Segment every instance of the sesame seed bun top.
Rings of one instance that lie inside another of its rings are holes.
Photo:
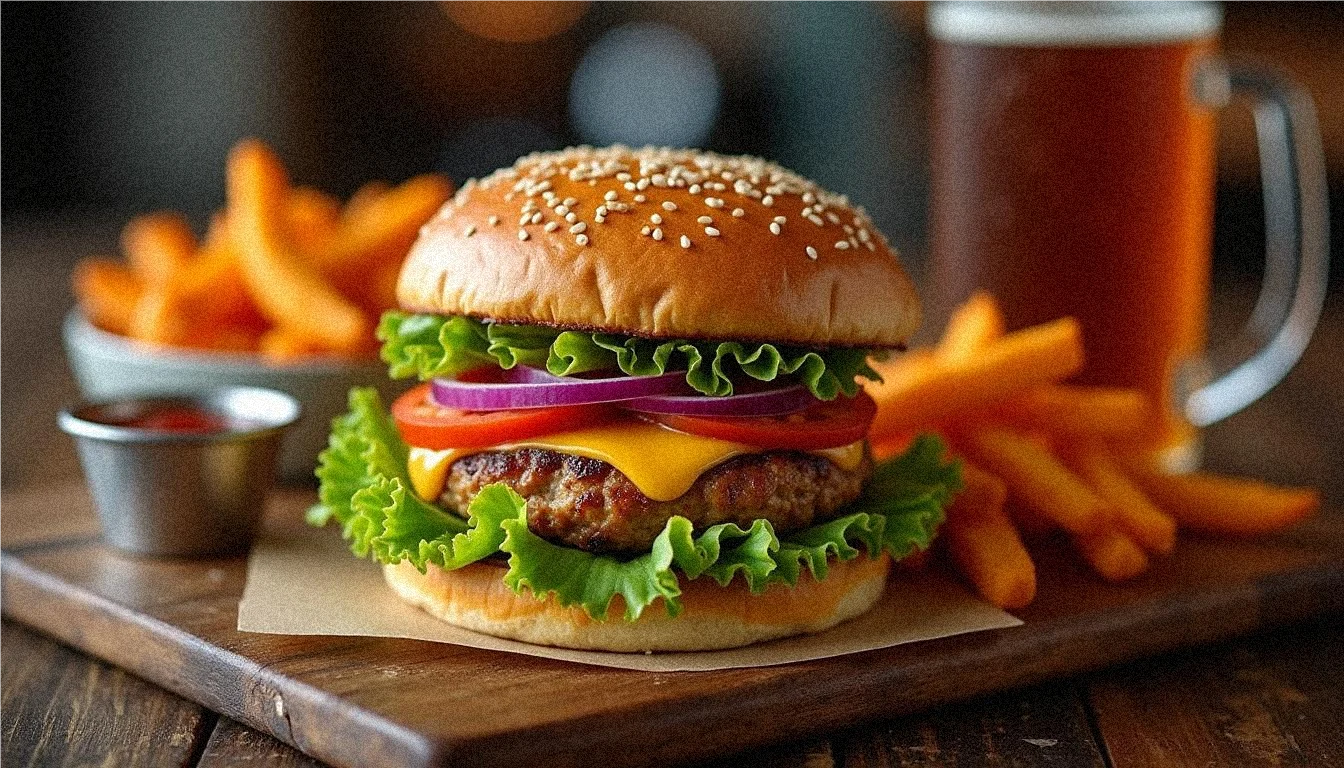
[[[860,207],[775,164],[749,156],[734,157],[699,151],[615,146],[601,149],[582,147],[531,155],[481,180],[468,182],[425,228],[403,267],[398,286],[398,301],[408,310],[662,338],[735,339],[822,346],[888,347],[903,344],[919,323],[919,301],[893,250]]]

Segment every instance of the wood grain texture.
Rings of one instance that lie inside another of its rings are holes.
[[[202,708],[122,671],[70,650],[6,620],[0,627],[0,641],[5,651],[0,657],[0,720],[3,735],[0,761],[6,766],[191,766],[215,718]]]
[[[578,765],[599,754],[607,766],[655,764],[708,758],[819,735],[874,718],[894,716],[1190,645],[1212,642],[1267,626],[1344,607],[1344,519],[1331,515],[1283,536],[1250,543],[1191,539],[1144,577],[1124,586],[1099,588],[1084,567],[1058,552],[1042,575],[1042,595],[1051,595],[1023,613],[1028,625],[795,665],[705,673],[653,674],[598,668],[439,644],[375,638],[296,637],[240,633],[234,628],[245,572],[243,559],[195,561],[152,560],[122,556],[95,543],[49,544],[7,555],[2,563],[5,613],[328,762],[344,766],[376,763],[506,765],[542,760],[551,766]],[[297,517],[309,500],[308,491],[280,494],[271,514]],[[6,511],[35,503],[37,498],[15,493],[3,498]]]
[[[870,768],[890,766],[909,768],[933,768],[952,765],[962,768],[1017,767],[1102,768],[1105,764],[1093,737],[1092,728],[1082,697],[1072,683],[1048,685],[991,697],[971,703],[941,708],[929,713],[854,732],[843,738],[843,768]]]
[[[749,750],[709,761],[690,764],[682,768],[835,768],[837,762],[831,739],[814,739],[811,740]]]
[[[241,768],[255,765],[259,768],[322,768],[323,764],[266,735],[227,718],[221,718],[216,725],[197,764],[197,768]]]
[[[1144,662],[1100,675],[1089,684],[1091,703],[1106,747],[1116,768],[1199,766],[1238,768],[1293,766],[1344,766],[1344,614],[1327,620],[1155,662]]]

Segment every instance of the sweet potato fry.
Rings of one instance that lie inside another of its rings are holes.
[[[1320,492],[1315,489],[1282,487],[1255,480],[1202,473],[1168,475],[1144,466],[1130,465],[1127,469],[1145,492],[1164,510],[1174,517],[1179,527],[1205,533],[1235,536],[1254,536],[1281,530],[1314,514],[1320,507]]]
[[[346,202],[341,214],[342,220],[357,221],[367,214],[369,207],[391,189],[391,185],[385,181],[373,180],[363,184],[354,192]]]
[[[171,212],[161,212],[136,217],[129,222],[123,230],[121,241],[123,249],[132,268],[141,280],[149,284],[160,284],[170,281],[192,258],[197,248],[195,237],[185,219],[179,214]]]
[[[283,328],[273,328],[262,335],[259,340],[258,349],[262,356],[273,362],[286,363],[320,354],[326,351],[311,339],[293,333]]]
[[[1080,370],[1083,362],[1081,327],[1071,317],[1008,334],[968,360],[954,364],[939,363],[931,354],[913,363],[903,361],[879,365],[877,369],[884,376],[884,384],[865,382],[864,387],[877,402],[878,410],[871,433],[879,437],[920,428],[966,411],[980,409],[1040,385],[1059,381]]]
[[[916,433],[912,432],[896,435],[886,436],[880,441],[871,441],[871,450],[875,461],[882,461],[893,456],[901,455],[908,450],[916,437]]]
[[[1110,503],[1113,514],[1112,523],[1120,531],[1151,553],[1167,555],[1174,549],[1176,538],[1176,521],[1169,515],[1156,507],[1149,499],[1122,471],[1118,464],[1101,445],[1093,443],[1073,446],[1067,452],[1068,463],[1101,496]]]
[[[212,323],[232,326],[250,332],[254,338],[260,330],[270,325],[251,298],[239,265],[236,251],[230,246],[217,246],[218,250],[204,250],[182,272],[180,278],[180,294],[184,303],[189,306],[194,314],[210,318]]]
[[[272,152],[259,141],[251,140],[239,143],[230,154],[227,175],[231,233],[238,247],[239,264],[250,291],[264,315],[273,323],[314,341],[335,352],[356,354],[368,351],[373,343],[373,324],[365,313],[338,293],[314,271],[302,263],[284,236],[284,208],[287,198],[288,183],[284,169]]]
[[[1104,529],[1111,513],[1109,505],[1080,479],[1064,466],[1046,449],[1029,438],[1001,428],[983,427],[969,430],[957,436],[957,442],[964,447],[970,458],[1006,482],[1011,492],[1040,514],[1071,533],[1094,534]]]
[[[1099,533],[1078,535],[1073,536],[1074,544],[1084,558],[1098,574],[1108,581],[1115,582],[1125,581],[1138,575],[1148,568],[1149,560],[1143,549],[1121,532],[1108,530]]]
[[[317,262],[323,253],[332,247],[341,216],[341,204],[335,197],[310,187],[298,187],[291,191],[286,207],[287,234],[299,252],[310,262]]]
[[[1010,609],[1023,607],[1033,600],[1036,588],[1035,568],[1016,529],[1004,511],[1007,488],[1003,482],[963,459],[962,474],[965,487],[954,499],[947,512],[944,534],[949,553],[960,572],[969,580],[984,599],[998,607]]]
[[[967,362],[993,342],[1003,336],[1006,330],[1004,317],[995,300],[987,292],[978,291],[957,308],[951,317],[940,341],[934,351],[940,361],[953,364]]]
[[[356,203],[353,198],[342,217],[333,247],[321,257],[326,270],[335,274],[351,264],[362,264],[366,259],[400,261],[417,237],[420,227],[444,205],[451,193],[451,187],[446,178],[436,174],[425,174],[411,179],[379,195],[370,194]]]
[[[80,261],[75,267],[72,280],[75,294],[81,310],[90,323],[103,330],[124,335],[128,333],[136,306],[144,289],[141,281],[132,271],[122,264],[108,259],[90,258]]]
[[[142,295],[136,305],[127,333],[132,338],[149,343],[174,346],[188,346],[192,335],[188,317],[181,308],[175,287],[170,284],[150,285]]]
[[[1036,388],[994,407],[991,416],[995,420],[1020,428],[1068,438],[1089,438],[1136,442],[1153,433],[1157,429],[1158,414],[1155,406],[1144,393],[1136,389],[1056,384]]]

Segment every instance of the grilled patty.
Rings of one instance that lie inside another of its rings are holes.
[[[604,461],[535,448],[525,448],[507,451],[480,453],[456,461],[450,468],[441,504],[464,515],[468,504],[484,486],[502,481],[527,500],[529,530],[551,541],[596,553],[632,555],[647,552],[669,518],[678,515],[689,519],[697,531],[728,521],[746,529],[756,518],[765,518],[782,534],[834,518],[843,506],[857,499],[873,467],[868,454],[856,471],[845,471],[826,459],[799,451],[777,451],[736,457],[709,470],[682,496],[666,503],[649,499],[623,473]]]

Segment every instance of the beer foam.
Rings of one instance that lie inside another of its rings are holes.
[[[995,46],[1097,46],[1173,42],[1215,36],[1221,28],[1222,12],[1218,4],[1203,2],[1163,2],[1159,0],[1135,0],[1108,2],[1027,2],[938,2],[931,5],[928,20],[930,35],[939,41]]]

